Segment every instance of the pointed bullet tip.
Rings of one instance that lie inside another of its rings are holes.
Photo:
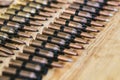
[[[53,67],[59,68],[63,68],[64,66],[61,64],[54,62],[50,65]]]
[[[73,60],[72,59],[67,57],[63,55],[59,55],[58,58],[59,60],[67,62],[72,62]]]

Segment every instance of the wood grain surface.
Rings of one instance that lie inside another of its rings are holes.
[[[73,57],[73,62],[65,64],[64,68],[60,69],[51,69],[48,73],[43,79],[44,80],[120,80],[120,46],[120,11],[116,13],[114,17],[112,17],[110,22],[106,24],[106,27],[104,28],[98,28],[102,30],[101,31],[98,35],[97,33],[96,39],[91,41],[90,44],[85,46],[86,48],[86,50],[78,50],[78,51],[80,55],[76,57]]]

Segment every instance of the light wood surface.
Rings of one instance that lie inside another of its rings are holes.
[[[120,11],[116,13],[116,14],[106,26],[98,35],[97,33],[96,39],[91,41],[90,44],[85,46],[86,48],[86,50],[80,51],[82,50],[78,50],[78,51],[80,55],[76,57],[73,57],[74,62],[68,63],[66,64],[63,69],[52,69],[48,72],[47,76],[44,77],[43,80],[120,80],[120,46]]]

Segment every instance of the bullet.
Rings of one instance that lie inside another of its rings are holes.
[[[77,56],[79,54],[73,49],[66,49],[65,48],[64,53],[71,55]]]
[[[28,38],[32,38],[32,36],[31,35],[24,32],[19,32],[17,35]]]
[[[11,34],[15,33],[16,35],[16,31],[18,34],[19,32],[17,32],[17,28],[18,29],[22,30],[21,29],[28,31],[37,32],[38,32],[38,29],[36,28],[35,27],[39,27],[38,26],[34,26],[34,27],[33,29],[33,26],[25,26],[22,24],[16,23],[18,22],[8,21],[6,24],[6,26],[1,26],[1,30],[4,32]],[[1,20],[1,25],[3,25],[5,21],[6,20]],[[26,33],[22,33],[25,35],[26,35]],[[29,34],[28,38],[30,36]],[[28,35],[28,34],[27,33],[27,35]],[[24,37],[24,36],[23,35],[23,37]]]
[[[0,34],[0,36],[2,36],[6,37],[7,35],[8,34],[10,38],[11,35],[11,37],[16,35],[19,36],[28,38],[32,38],[30,37],[32,36],[23,31],[19,31],[13,27],[5,26],[1,26],[0,31],[1,29]],[[7,34],[5,34],[6,32]]]
[[[16,16],[14,16],[12,20],[13,21],[25,24],[28,24],[38,26],[43,26],[43,24],[39,21],[37,20],[33,21],[29,19],[24,18]]]
[[[27,7],[22,8],[22,6],[20,5],[11,5],[10,8],[13,9],[20,11],[26,12],[29,13],[34,16],[36,14],[41,15],[47,17],[52,17],[52,16],[49,12],[41,11],[36,11],[36,9],[35,8]]]
[[[103,10],[98,13],[102,16],[102,15],[105,16],[109,16],[107,17],[111,16],[109,17],[113,16],[114,12],[112,11]]]
[[[7,9],[5,13],[6,14],[15,15],[13,16],[17,15],[16,16],[24,17],[29,19],[34,20],[46,21],[47,19],[48,18],[37,15],[32,16],[30,13],[21,11],[18,11],[14,9]]]
[[[84,17],[88,19],[88,23],[89,22],[91,21],[89,20],[95,20],[103,21],[107,21],[108,19],[107,17],[107,20],[105,16],[101,18],[101,16],[97,16],[88,12],[82,11],[80,11],[77,13],[76,14],[74,9],[67,8],[69,9],[66,9],[64,13],[75,15],[80,17]],[[92,25],[103,27],[104,26],[103,22],[101,25],[101,23],[97,21],[98,22],[94,22],[92,21],[91,24]],[[103,13],[104,15],[104,12]],[[97,17],[97,18],[96,19],[96,17]],[[82,20],[82,22],[83,22],[83,21]],[[90,24],[91,23],[89,23],[89,24]]]
[[[27,26],[16,22],[10,21],[9,21],[5,24],[8,26],[13,27],[17,29],[28,31],[34,32],[38,32],[38,29],[36,27],[38,26]]]
[[[63,68],[63,65],[59,64],[56,63],[58,62],[52,62],[51,65],[53,67],[59,68]],[[56,64],[57,64],[57,65],[56,66]]]
[[[52,35],[56,37],[62,38],[65,39],[71,39],[72,36],[70,34],[63,32],[58,31],[56,30],[44,28],[43,33],[43,34]]]
[[[60,18],[58,19],[56,19],[54,23],[55,23],[68,26],[79,29],[81,29],[85,30],[87,26],[83,23],[81,22],[82,23],[78,22],[77,21],[79,20],[76,20],[76,23],[75,21],[71,21],[66,19],[67,20]],[[100,26],[98,27],[103,27],[105,25],[100,23],[101,22],[95,22],[91,21],[91,25]],[[89,20],[88,22],[90,23]],[[88,28],[90,28],[89,26]]]
[[[68,47],[68,46],[71,42],[73,40],[68,40],[70,41],[63,39],[52,36],[49,35],[48,37],[48,35],[38,34],[36,38],[38,40],[46,41],[52,43],[56,44],[60,46],[63,46]],[[89,42],[80,38],[75,38],[74,41],[79,43],[86,44]]]
[[[62,52],[63,49],[62,49],[62,46],[61,47],[55,44],[52,43],[46,42],[45,41],[40,41],[40,40],[38,41],[37,40],[33,40],[30,45],[35,47],[45,48],[52,51]],[[80,45],[72,44],[72,43],[70,43],[71,46],[70,47],[72,47],[72,48],[83,49],[83,46],[78,43]],[[64,45],[64,46],[66,46]],[[77,46],[79,46],[77,47]],[[65,48],[65,47],[64,48]]]
[[[60,52],[60,53],[65,53],[70,55],[77,55],[79,53],[73,52],[73,49],[72,52],[69,52],[68,50],[70,50],[71,51],[71,49],[66,49],[66,48],[71,48],[72,47],[72,48],[83,49],[83,46],[79,44],[74,44],[72,42],[66,41],[66,42],[64,42],[64,44],[61,45],[61,44],[55,43],[60,46],[63,47]],[[42,38],[39,37],[36,39],[41,40]],[[54,44],[55,42],[53,41]],[[52,43],[52,41],[51,42]],[[71,45],[69,46],[69,45]],[[77,41],[77,40],[76,41]],[[65,48],[64,47],[65,47]],[[64,49],[63,48],[64,48]],[[58,52],[59,52],[59,51]],[[64,52],[65,51],[65,52]],[[67,51],[67,52],[66,52]]]
[[[120,3],[119,1],[107,0],[93,0],[91,1],[96,1],[102,3],[114,6],[118,6]]]
[[[37,53],[35,54],[41,56],[41,55],[46,57],[55,59],[56,58],[59,60],[67,62],[69,62],[73,60],[62,55],[59,55],[59,53],[54,53],[45,49],[39,48],[39,49],[34,47],[28,46],[30,47],[27,46],[25,47],[24,48],[23,52],[30,54],[34,54]]]
[[[54,24],[50,24],[48,27],[48,28],[56,30],[58,30],[69,33],[77,34],[77,30],[75,28],[69,27],[66,26],[53,23]]]
[[[48,27],[48,28],[58,30],[63,31],[68,33],[77,34],[77,30],[76,29],[72,27],[69,27],[62,25],[57,24],[53,23],[55,24],[50,24]],[[100,31],[96,29],[88,26],[82,26],[81,29],[84,30],[92,32],[98,32]]]
[[[1,51],[0,52],[0,57],[8,57],[9,55]]]
[[[106,10],[114,11],[118,11],[118,8],[113,6],[104,6],[103,8]]]
[[[15,38],[10,38],[7,40],[20,44],[25,44],[25,42],[19,38],[13,37]]]
[[[37,10],[44,10],[48,12],[55,13],[56,12],[55,8],[54,8],[49,5],[50,6],[45,5],[41,5],[33,2],[19,2],[21,3],[17,3],[23,6],[27,6],[26,5],[32,8],[35,8]],[[54,7],[56,7],[55,5]],[[26,3],[26,4],[25,5],[25,3]]]
[[[88,44],[88,41],[81,38],[75,38],[74,41],[80,43],[84,44]]]
[[[65,45],[66,41],[63,39],[51,36],[42,34],[37,34],[36,39],[39,40],[50,42],[51,42],[55,44],[61,45],[61,46]]]
[[[79,2],[78,0],[74,1],[76,3],[80,5],[88,5],[88,6],[91,6],[96,8],[100,8],[100,9],[112,10],[112,11],[115,11],[117,8],[114,7],[114,6],[111,6],[111,7],[107,5],[105,5],[104,3],[100,3],[95,1],[86,1],[84,2],[84,0],[80,0]],[[115,9],[115,10],[114,9]]]
[[[1,31],[5,33],[12,34],[16,33],[16,29],[11,27],[5,26],[0,26],[0,31]]]
[[[73,48],[79,49],[83,49],[85,48],[81,45],[77,43],[71,43],[69,46]]]
[[[2,46],[0,46],[0,51],[4,52],[5,53],[10,55],[14,55],[13,51]]]
[[[18,73],[18,69],[14,68],[9,68],[11,67],[7,68],[4,68],[3,70],[3,74],[7,75],[16,76],[17,73],[18,75],[17,76],[31,79],[37,79],[37,77],[35,73],[30,71],[23,70],[19,70],[19,71]]]
[[[79,36],[80,38],[80,36],[88,38],[93,38],[94,36],[89,34],[85,32],[82,32],[81,29],[77,28],[79,29],[79,32],[76,34],[72,35],[68,33],[62,32],[58,31],[60,30],[46,29],[48,28],[45,29],[44,27],[43,34],[54,35],[56,37],[67,39],[69,39],[69,40],[73,37],[74,39],[74,35]],[[77,23],[77,26],[76,24],[72,24],[75,22],[71,23],[73,22],[69,23],[68,27],[69,26],[76,27],[80,27],[82,26]],[[60,23],[57,21],[56,21],[56,22]],[[66,24],[61,24],[64,25]],[[84,33],[85,33],[85,34],[84,35]]]
[[[31,1],[32,2],[25,1],[21,1],[17,3],[23,6],[27,6],[26,5],[30,7],[32,7],[38,10],[41,9],[45,10],[46,7],[50,7],[60,9],[62,4],[60,3],[55,3],[51,1],[47,1],[42,3],[39,3]]]
[[[1,40],[1,41],[0,45],[2,46],[6,46],[4,47],[14,50],[19,50],[19,48],[12,43],[4,41]]]
[[[43,26],[42,22],[41,24],[40,21],[34,20],[36,21],[33,21],[29,19],[23,18],[25,17],[14,16],[6,14],[1,14],[0,17],[0,19],[8,20],[16,22],[23,24],[29,24],[39,26]],[[11,19],[11,17],[12,17],[12,18]]]
[[[46,17],[38,15],[35,16],[30,17],[30,18],[36,20],[47,21],[48,19]]]
[[[50,6],[57,9],[62,9],[62,8],[64,4],[65,3],[57,3],[59,2],[55,3],[57,2],[54,3],[50,2],[52,3],[48,2],[48,5],[45,5],[49,7]],[[65,1],[64,0],[64,2],[65,2]]]
[[[38,64],[31,63],[18,60],[11,60],[9,64],[9,67],[22,68],[24,70],[32,71],[35,72],[39,72],[39,74],[42,70],[42,67]],[[24,64],[26,65],[23,65]]]
[[[49,25],[49,27],[50,29],[59,30],[64,32],[66,32],[70,34],[77,35],[78,33],[77,29],[74,28],[68,27],[67,26],[63,26],[63,25],[62,26],[58,24],[51,24],[51,25]],[[91,28],[91,27],[86,27],[86,29],[87,31],[91,31],[91,32],[99,32],[99,30],[96,30],[97,29]],[[86,43],[85,40],[79,39],[80,41],[79,42],[81,41],[82,42],[84,43],[84,42]],[[91,38],[92,36],[90,37],[90,36],[85,36],[85,37],[88,37]],[[85,29],[85,27],[82,28]],[[87,34],[87,35],[89,35]],[[82,40],[82,41],[81,40]]]
[[[37,47],[45,48],[50,49],[52,49],[56,51],[60,51],[60,47],[57,45],[44,41],[32,40],[30,44],[31,45]]]
[[[75,28],[79,31],[76,35],[81,36],[83,36],[88,38],[92,38],[95,37],[91,35],[84,32],[85,34],[86,35],[81,35],[83,32],[80,30],[84,29],[84,25],[83,25],[79,23],[67,20],[61,19],[57,19],[56,18],[55,23],[63,25],[68,26]],[[43,33],[46,32],[48,31],[46,30],[44,31],[43,29]],[[85,29],[90,29],[88,27]],[[48,30],[50,31],[50,29]],[[51,29],[51,31],[52,31],[52,30]],[[51,32],[49,32],[49,33],[50,33]]]
[[[76,3],[72,4],[68,7],[71,8],[79,10],[86,11],[91,13],[98,14],[98,13],[100,10],[100,9],[92,7],[85,5],[74,4]]]
[[[113,13],[110,12],[112,11],[108,11],[111,13],[106,14],[108,13],[105,13],[104,10],[102,10],[88,6],[86,6],[82,7],[82,9],[78,6],[80,5],[75,4],[71,4],[73,5],[69,6],[69,8],[76,9],[78,13],[80,11],[85,11],[89,13],[99,15],[97,14],[102,15],[108,16]],[[102,14],[103,12],[104,12],[104,14]],[[106,9],[107,9],[107,8],[106,7]]]
[[[35,54],[36,52],[36,54],[44,56],[49,58],[53,58],[54,57],[54,53],[50,51],[42,49],[40,49],[33,47],[29,46],[25,46],[23,49],[23,52],[31,54]]]
[[[81,0],[75,0],[74,3],[85,5],[92,6],[93,7],[102,8],[104,5],[105,4],[93,1],[85,0],[87,1]]]
[[[6,41],[12,42],[10,41],[21,44],[25,44],[24,41],[23,41],[18,37],[13,35],[9,35],[3,32],[0,32],[0,35],[1,41],[4,40],[3,42]]]
[[[118,6],[120,3],[119,1],[107,1],[107,4],[114,6]]]
[[[43,58],[39,56],[38,58],[38,56],[34,56],[28,54],[24,54],[20,53],[16,58],[17,60],[21,60],[29,62],[37,63],[42,64],[46,64],[46,65],[58,68],[62,68],[64,66],[58,63],[53,62],[50,64],[46,58]],[[31,56],[31,58],[29,57]]]
[[[46,5],[48,4],[48,0],[28,0],[31,2],[36,2],[34,3]],[[20,2],[22,2],[21,0]],[[24,1],[23,0],[23,2],[24,2]]]
[[[50,0],[44,1],[46,0],[39,0],[41,1],[37,0],[30,0],[36,2],[37,3],[41,3],[39,4],[44,3],[45,6],[45,3],[48,4],[47,2],[54,2],[63,3],[67,3],[67,0],[63,1],[64,0]]]
[[[87,38],[94,39],[96,37],[85,32],[82,32],[81,35],[82,36]]]
[[[69,58],[64,57],[66,56],[59,55],[58,58],[59,60],[68,62],[72,62],[73,60]]]
[[[85,18],[85,17],[75,16],[76,15],[68,14],[68,13],[64,13],[60,15],[60,18],[66,19],[71,21],[74,21],[82,24],[87,26],[91,26],[91,25],[99,26],[98,24],[101,24],[95,21],[92,21],[91,19]],[[95,30],[94,28],[87,27],[90,28],[91,31],[95,31],[96,32],[97,31],[98,32],[98,30]],[[102,19],[104,19],[103,17]],[[101,27],[101,26],[100,27]],[[93,30],[92,30],[93,29]]]
[[[65,49],[64,51],[65,47],[64,49],[61,48],[62,46],[61,47],[57,45],[54,44],[50,44],[50,43],[44,48],[48,48],[47,49],[52,51],[56,51],[60,53],[64,53]],[[41,44],[39,43],[43,41],[35,41],[34,44],[30,44],[33,46],[43,48],[43,46],[45,46],[42,42]],[[77,48],[73,46],[73,45],[72,45],[69,47]],[[78,49],[79,47],[82,48],[82,45],[79,45]],[[68,43],[70,44],[72,43],[70,43],[68,41],[67,45]],[[73,54],[78,54],[76,53],[72,53]],[[67,54],[71,54],[71,53],[67,53]],[[68,48],[67,50],[69,50]],[[46,43],[47,45],[47,42]],[[65,45],[64,44],[64,46],[65,46]],[[68,46],[67,46],[67,47],[68,47]]]

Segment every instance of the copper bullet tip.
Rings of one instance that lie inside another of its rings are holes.
[[[18,35],[24,37],[28,38],[32,38],[32,36],[27,33],[23,32],[19,32]]]
[[[87,27],[86,30],[89,31],[94,32],[98,32],[100,31],[92,27]]]
[[[97,27],[104,27],[105,24],[99,21],[92,21],[91,24]],[[99,32],[99,31],[98,30],[98,32]]]
[[[11,40],[11,41],[21,44],[26,44],[24,41],[18,38],[13,38],[9,40]]]
[[[30,21],[30,24],[38,26],[43,26],[42,22],[41,24],[39,20],[35,20],[37,21]]]
[[[73,60],[63,55],[59,55],[58,58],[59,60],[67,62],[72,62]]]
[[[109,17],[105,16],[98,16],[94,18],[100,21],[106,21],[106,22],[110,21]]]
[[[35,32],[36,32],[40,31],[36,28],[38,26],[26,26],[25,25],[24,30]]]
[[[77,56],[79,54],[73,49],[65,49],[64,52],[66,54],[74,56]]]
[[[38,16],[31,17],[31,18],[43,21],[46,21],[47,19],[48,18],[44,17],[38,15]]]
[[[53,67],[59,68],[63,68],[63,65],[57,62],[52,62],[51,65]]]
[[[88,44],[88,41],[81,38],[76,37],[74,40],[76,42],[84,44]]]
[[[120,2],[118,1],[108,1],[107,4],[114,6],[119,6],[120,4]]]
[[[102,10],[101,12],[100,10],[100,14],[106,16],[113,16],[114,12],[112,11]],[[103,18],[104,18],[104,17],[103,16]]]
[[[92,39],[96,37],[88,33],[84,32],[82,32],[81,35],[82,37],[91,38]]]
[[[84,49],[84,48],[81,44],[77,43],[70,43],[70,45],[69,46],[76,49]]]

